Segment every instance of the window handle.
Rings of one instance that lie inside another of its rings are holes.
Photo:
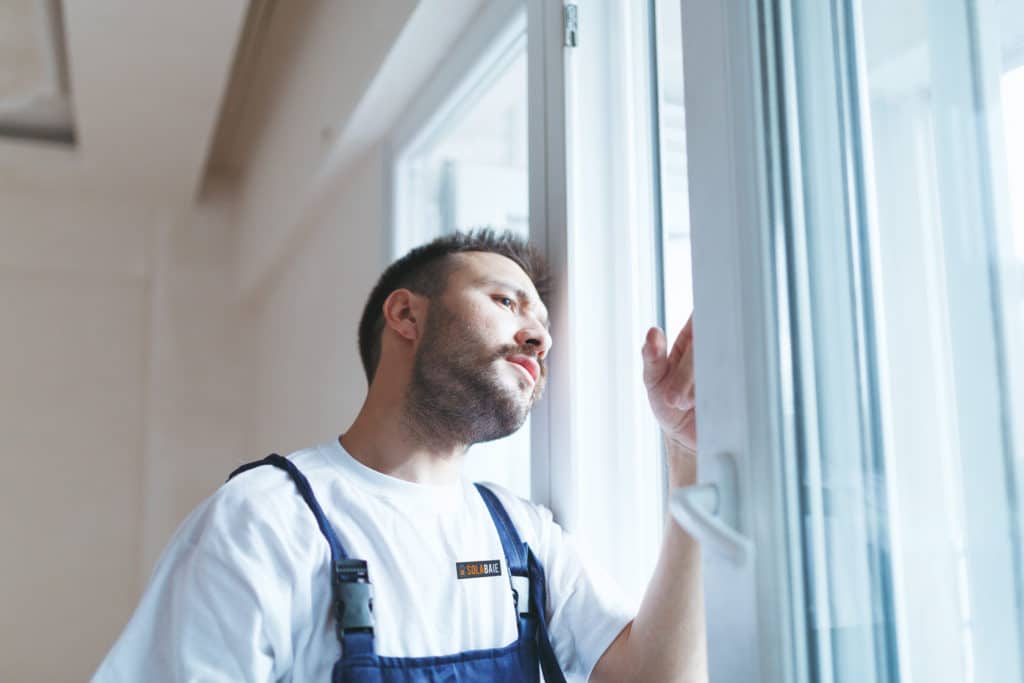
[[[722,496],[718,485],[714,483],[705,483],[675,489],[670,496],[669,506],[671,514],[679,525],[705,548],[713,552],[739,567],[746,567],[751,560],[754,548],[750,540],[729,526],[720,515]]]

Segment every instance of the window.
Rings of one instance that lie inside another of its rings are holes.
[[[1014,3],[918,0],[898,6],[850,0],[830,3],[770,3],[726,12],[717,3],[696,1],[683,14],[688,124],[703,135],[689,137],[696,279],[698,391],[703,475],[719,494],[715,505],[690,524],[712,551],[706,570],[711,676],[717,680],[858,681],[1023,681],[1024,623],[1020,444],[1024,422],[1021,399],[1022,295],[1013,198],[1019,190],[1020,134],[1013,89],[1024,17]],[[680,495],[691,509],[702,509],[696,490]],[[757,553],[752,555],[727,551],[745,543]]]
[[[899,677],[932,681],[1020,680],[1021,613],[1013,604],[1021,596],[1020,510],[1016,508],[1006,322],[998,273],[1006,243],[1000,210],[1007,193],[1005,168],[998,161],[1001,129],[988,127],[998,121],[1002,59],[990,62],[984,53],[1000,42],[980,11],[967,3],[918,0],[901,8],[897,33],[892,10],[867,4],[859,18],[851,6],[837,15],[798,12],[795,32],[803,35],[832,25],[844,36],[830,61],[812,40],[797,38],[795,53],[799,119],[826,121],[801,135],[807,227],[842,220],[850,229],[838,243],[823,230],[806,228],[808,286],[819,293],[805,303],[817,329],[803,344],[816,357],[813,382],[829,400],[818,399],[817,444],[806,434],[806,580],[817,617],[808,627],[815,644],[812,671],[838,680],[889,681]],[[824,63],[844,74],[834,106],[812,91],[833,81],[817,69]],[[846,172],[824,148],[831,143],[846,150]],[[838,306],[835,297],[846,292],[854,295]]]
[[[578,7],[580,42],[566,48],[561,4],[531,0],[525,9],[506,2],[485,8],[394,135],[395,256],[441,233],[482,224],[525,231],[549,255],[557,279],[552,311],[553,345],[548,393],[532,414],[529,429],[500,442],[475,446],[470,454],[468,476],[499,482],[554,509],[557,518],[637,600],[645,587],[660,545],[665,509],[660,434],[650,412],[642,383],[640,349],[646,330],[668,316],[670,336],[678,332],[691,310],[678,18],[664,35],[655,35],[655,3],[590,2]],[[666,12],[679,14],[677,0],[664,3]]]
[[[667,319],[670,344],[690,313],[689,255],[688,251],[680,53],[670,54],[679,45],[678,30],[653,30],[664,22],[655,9],[673,10],[670,3],[606,1],[578,5],[579,40],[575,47],[565,48],[565,102],[568,272],[567,288],[570,311],[568,334],[572,344],[571,373],[571,454],[577,465],[565,479],[573,489],[560,492],[573,530],[626,591],[638,602],[648,582],[660,548],[665,514],[665,483],[660,432],[650,410],[642,378],[641,347],[648,328]]]
[[[529,216],[527,158],[526,19],[523,10],[507,3],[496,3],[483,12],[467,30],[472,39],[459,46],[433,83],[429,84],[393,139],[394,234],[393,257],[398,258],[417,245],[456,231],[488,226],[527,235]],[[500,483],[524,498],[531,495],[530,421],[522,429],[504,439],[472,446],[467,457],[466,476],[473,480]],[[479,38],[492,33],[498,38],[484,43]]]
[[[555,338],[548,395],[535,411],[528,440],[486,460],[486,467],[515,466],[482,474],[548,505],[627,589],[639,598],[658,549],[663,508],[659,439],[640,380],[639,348],[647,326],[662,321],[671,337],[694,305],[701,484],[673,494],[672,509],[703,545],[711,677],[723,681],[1024,681],[1024,463],[1024,188],[1024,14],[1018,3],[912,0],[895,9],[879,2],[725,3],[715,0],[577,3],[577,43],[567,47],[562,3],[528,0],[526,10],[502,2],[488,8],[396,137],[396,253],[445,231],[485,223],[526,231],[548,252],[558,277],[551,321]]]
[[[1006,155],[1008,192],[1011,205],[1014,262],[1019,273],[1024,267],[1024,127],[1016,123],[1024,120],[1024,64],[1013,66],[1004,73],[1001,80],[1002,119],[1005,124],[1003,131]],[[1017,277],[1018,281],[1024,281],[1023,277]],[[1024,61],[1024,53],[1020,58]]]
[[[400,229],[407,234],[402,241],[408,245],[423,243],[437,236],[476,227],[490,226],[500,230],[508,229],[523,235],[528,234],[527,108],[525,35],[495,55],[488,55],[492,63],[449,104],[449,109],[425,127],[423,131],[401,151],[397,164],[398,182],[404,190],[399,196]]]
[[[693,308],[691,252],[686,167],[686,139],[681,32],[681,0],[655,0],[653,10],[656,47],[657,112],[658,116],[656,131],[658,143],[655,149],[659,164],[657,185],[660,196],[659,210],[661,231],[663,321],[669,334],[681,329]]]

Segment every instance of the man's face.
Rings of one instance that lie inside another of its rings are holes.
[[[519,430],[532,406],[542,396],[547,374],[547,355],[551,342],[547,329],[547,312],[527,274],[511,260],[493,253],[471,252],[454,255],[455,265],[449,276],[445,293],[431,302],[424,333],[416,352],[409,394],[420,419],[435,420],[434,429],[445,432],[456,441],[469,444],[500,438]]]

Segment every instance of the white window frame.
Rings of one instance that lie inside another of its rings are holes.
[[[673,500],[688,529],[702,542],[710,680],[731,681],[804,681],[800,593],[790,589],[799,573],[799,562],[788,554],[798,529],[788,529],[785,511],[796,498],[788,488],[796,477],[784,454],[793,437],[784,429],[782,396],[793,394],[782,366],[779,329],[788,315],[776,298],[775,267],[779,257],[776,227],[783,219],[773,203],[767,149],[780,143],[771,137],[775,114],[766,107],[762,83],[759,3],[729,3],[716,0],[684,0],[682,10],[686,120],[688,133],[688,167],[694,287],[694,315],[700,486]]]
[[[529,212],[530,240],[545,252],[552,275],[550,330],[554,343],[549,354],[550,373],[546,394],[532,411],[531,456],[531,495],[534,501],[549,507],[560,522],[571,529],[576,523],[573,514],[574,506],[575,458],[552,455],[571,453],[574,422],[571,399],[574,393],[573,376],[569,370],[572,345],[568,307],[568,275],[570,262],[566,229],[567,225],[565,99],[565,62],[562,27],[562,3],[548,0],[527,0],[529,188]]]
[[[476,101],[480,88],[488,86],[492,80],[486,77],[505,68],[526,39],[526,12],[521,0],[495,0],[484,6],[470,22],[436,72],[421,88],[402,117],[397,121],[386,141],[385,164],[387,171],[387,220],[389,240],[388,252],[392,259],[400,258],[411,244],[421,244],[437,235],[419,234],[413,226],[418,224],[401,215],[402,205],[397,199],[407,192],[399,169],[402,159],[435,140],[440,129]]]
[[[640,351],[647,328],[659,323],[656,214],[654,100],[650,3],[597,0],[577,5],[578,45],[563,46],[562,7],[544,4],[545,44],[551,61],[543,74],[550,89],[553,78],[560,79],[558,91],[548,92],[547,144],[535,143],[532,153],[546,148],[550,169],[546,177],[547,198],[556,197],[558,216],[548,219],[548,239],[556,243],[564,260],[555,271],[565,275],[557,290],[569,306],[556,308],[556,315],[564,315],[553,349],[564,353],[551,364],[562,372],[557,379],[560,394],[549,409],[558,416],[550,435],[550,484],[559,519],[634,601],[640,600],[653,570],[663,535],[665,486],[660,432],[651,412],[643,384]]]

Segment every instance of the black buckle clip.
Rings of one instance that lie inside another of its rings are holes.
[[[512,586],[513,598],[517,611],[520,616],[529,616],[530,612],[530,578],[526,576],[513,575],[510,576]]]
[[[339,637],[346,633],[355,632],[372,633],[374,627],[373,610],[373,588],[368,579],[367,564],[365,560],[347,559],[334,562],[332,582],[334,593],[334,613]]]

